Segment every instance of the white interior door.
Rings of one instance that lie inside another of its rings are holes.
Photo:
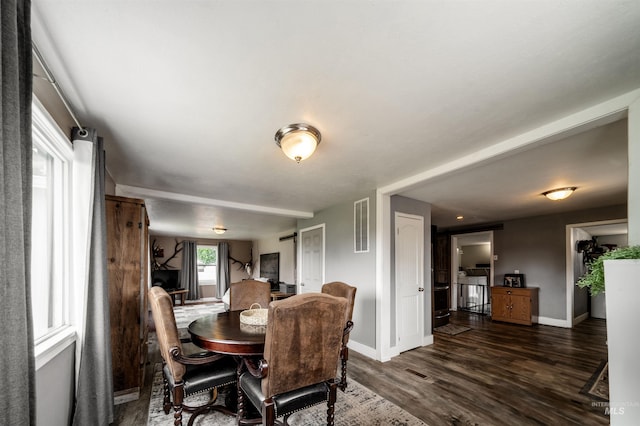
[[[396,304],[398,335],[398,347],[400,352],[422,346],[424,330],[424,219],[418,216],[396,213],[395,218],[396,233],[395,244],[395,260]]]
[[[324,257],[325,252],[324,235],[325,229],[324,224],[318,226],[301,230],[300,233],[301,251],[300,260],[300,293],[320,292],[321,288],[324,283]]]

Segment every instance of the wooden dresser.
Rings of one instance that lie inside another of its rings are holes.
[[[532,317],[538,315],[538,288],[522,288],[502,287],[496,286],[491,288],[491,310],[492,320],[508,322],[525,325],[532,325]]]
[[[148,333],[147,320],[147,277],[149,272],[148,245],[148,220],[143,200],[106,195],[107,239],[107,264],[109,284],[110,318],[114,396],[116,404],[137,399],[144,384],[144,370],[147,354],[147,337]]]

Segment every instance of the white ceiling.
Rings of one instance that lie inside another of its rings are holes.
[[[246,0],[191,1],[33,0],[33,38],[83,126],[96,127],[105,140],[108,169],[123,194],[146,198],[153,233],[215,238],[211,227],[218,224],[230,229],[225,238],[249,239],[291,230],[299,218],[338,203],[353,200],[376,188],[393,185],[482,150],[640,88],[640,1],[527,1],[408,1]],[[466,225],[626,202],[626,122],[622,114],[583,129],[571,129],[568,139],[555,137],[456,171],[435,174],[393,192],[432,203],[435,223],[441,226],[455,225],[455,214],[463,214]],[[282,155],[272,139],[279,127],[305,121],[320,129],[323,140],[314,156],[299,165]],[[544,190],[569,185],[580,187],[565,203],[551,203],[538,194]]]

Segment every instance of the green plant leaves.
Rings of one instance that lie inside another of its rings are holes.
[[[581,288],[588,288],[592,297],[605,291],[604,272],[604,260],[625,259],[640,259],[640,246],[631,246],[616,249],[603,254],[588,265],[588,272],[577,281],[576,285]]]

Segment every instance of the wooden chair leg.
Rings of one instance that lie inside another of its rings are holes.
[[[163,387],[164,391],[163,406],[163,410],[165,414],[169,414],[169,413],[171,409],[171,396],[170,398],[171,392],[169,387],[169,383],[167,379],[163,373]]]
[[[173,397],[174,419],[174,426],[182,426],[182,415],[183,409],[182,405],[184,396],[184,388],[180,385],[176,385],[173,390]]]
[[[348,347],[344,346],[341,352],[341,380],[338,386],[343,392],[346,390],[347,386],[347,366],[348,356],[349,350],[348,352]]]
[[[274,404],[272,398],[268,398],[263,402],[262,411],[262,424],[266,426],[273,426],[275,423],[275,409]]]
[[[327,402],[327,426],[334,426],[334,420],[335,404],[337,397],[337,389],[338,385],[335,381],[331,381],[330,385],[330,389]]]

